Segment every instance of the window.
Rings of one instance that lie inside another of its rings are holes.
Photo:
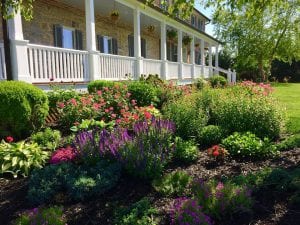
[[[54,46],[64,48],[75,49],[82,50],[83,48],[83,36],[81,31],[77,30],[74,28],[67,27],[60,25],[54,25]]]
[[[177,42],[176,44],[172,42],[168,42],[167,45],[167,60],[175,62],[177,62]]]
[[[191,18],[191,23],[194,27],[196,24],[196,19],[195,15],[192,15]]]
[[[128,38],[128,52],[130,57],[134,57],[134,37],[133,35],[129,35]],[[141,56],[145,58],[146,58],[146,40],[143,38],[141,38]]]
[[[118,48],[117,39],[108,36],[104,36],[98,35],[97,38],[97,49],[102,53],[110,54],[114,54],[117,55],[118,53]]]
[[[201,30],[202,30],[202,21],[199,17],[198,22],[198,29]]]

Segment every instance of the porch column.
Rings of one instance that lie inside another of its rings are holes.
[[[182,30],[178,30],[178,41],[177,58],[178,56],[177,60],[180,64],[179,65],[179,75],[178,80],[182,80],[183,79],[183,75],[182,62],[183,64],[182,55]]]
[[[95,23],[94,2],[94,0],[85,0],[85,4],[86,22],[86,44],[87,50],[89,54],[89,58],[88,67],[89,70],[88,73],[90,81],[100,79],[99,62],[98,57],[98,53],[96,50],[96,44]]]
[[[11,54],[12,72],[13,80],[26,81],[24,82],[32,83],[32,78],[30,77],[28,61],[28,46],[29,41],[24,39],[22,25],[22,20],[20,12],[19,12],[15,14],[14,18],[8,20],[8,30],[10,42]]]
[[[206,63],[205,62],[205,51],[204,53],[205,48],[204,50],[205,46],[204,47],[205,43],[203,39],[201,39],[201,45],[200,49],[201,47],[200,52],[201,50],[200,55],[201,67],[202,65],[201,69],[202,77],[204,77],[204,68]]]
[[[191,59],[190,63],[192,64],[192,79],[195,79],[195,38],[193,35],[192,38],[190,50],[190,56],[191,54],[190,61]]]
[[[210,43],[209,44],[209,76],[213,76],[213,69],[212,66],[213,68],[212,61],[212,47]]]
[[[167,52],[167,48],[166,31],[166,25],[165,21],[161,21],[161,44],[160,48],[162,64],[163,64],[162,69],[161,79],[166,80],[168,79],[167,74],[168,76],[168,69]]]
[[[220,75],[219,74],[219,45],[216,45],[215,50],[215,64],[216,74]]]
[[[135,79],[139,79],[139,78],[143,72],[143,61],[141,55],[141,29],[140,22],[141,24],[140,17],[140,11],[139,9],[135,9],[134,12],[134,55],[136,59],[136,72]]]

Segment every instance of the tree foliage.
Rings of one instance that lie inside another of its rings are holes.
[[[1,9],[1,13],[4,19],[8,19],[13,18],[15,14],[19,11],[20,11],[22,16],[27,20],[28,20],[32,19],[33,13],[33,2],[36,0],[1,0],[0,5]]]
[[[217,36],[232,49],[235,54],[236,58],[237,67],[247,69],[251,68],[259,70],[261,78],[265,80],[271,69],[271,64],[274,59],[278,59],[286,62],[290,62],[294,59],[300,58],[300,0],[258,0],[254,1],[242,0],[206,0],[207,6],[213,6],[215,9],[213,19]]]

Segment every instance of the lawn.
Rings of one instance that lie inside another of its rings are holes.
[[[279,84],[275,84],[273,85],[275,89],[274,94],[284,105],[287,109],[288,117],[289,118],[288,131],[295,133],[300,133],[300,83],[291,83],[285,84],[281,83]]]

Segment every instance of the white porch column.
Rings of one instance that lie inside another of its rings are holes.
[[[161,50],[160,48],[161,54],[161,58],[163,65],[162,70],[161,79],[167,80],[168,78],[168,69],[167,52],[167,48],[166,31],[166,25],[165,21],[161,21]]]
[[[178,56],[177,61],[180,63],[179,68],[179,75],[178,80],[182,80],[183,78],[183,72],[182,65],[183,61],[182,52],[182,30],[178,30],[178,41],[177,58]]]
[[[134,12],[134,55],[136,59],[136,72],[135,79],[139,79],[139,78],[143,72],[143,61],[141,55],[141,26],[140,15],[140,11],[139,9],[135,9]]]
[[[219,74],[219,45],[216,45],[215,50],[215,62],[216,74],[220,75]]]
[[[190,50],[190,57],[191,55],[190,59],[191,59],[190,63],[193,65],[192,70],[192,79],[195,79],[195,38],[194,36],[190,37],[192,38]]]
[[[96,44],[95,23],[95,19],[94,4],[94,0],[85,0],[85,4],[86,22],[86,46],[87,50],[89,53],[89,61],[88,66],[89,70],[88,72],[90,81],[91,80],[95,80],[100,79],[99,62],[98,57],[98,53],[96,50]]]
[[[212,47],[210,43],[209,46],[209,76],[213,76],[213,70],[212,65],[213,67],[212,62]]]
[[[200,52],[201,50],[200,55],[201,60],[200,60],[202,68],[201,66],[201,69],[202,77],[204,77],[204,73],[205,59],[205,51],[204,53],[205,49],[205,43],[203,39],[201,39],[201,41]]]
[[[32,83],[32,79],[31,79],[29,71],[28,58],[28,46],[29,41],[24,39],[22,25],[22,20],[20,12],[16,13],[13,19],[9,19],[8,22],[8,31],[10,40],[11,54],[12,72],[13,80],[17,80],[24,81],[30,83]]]

